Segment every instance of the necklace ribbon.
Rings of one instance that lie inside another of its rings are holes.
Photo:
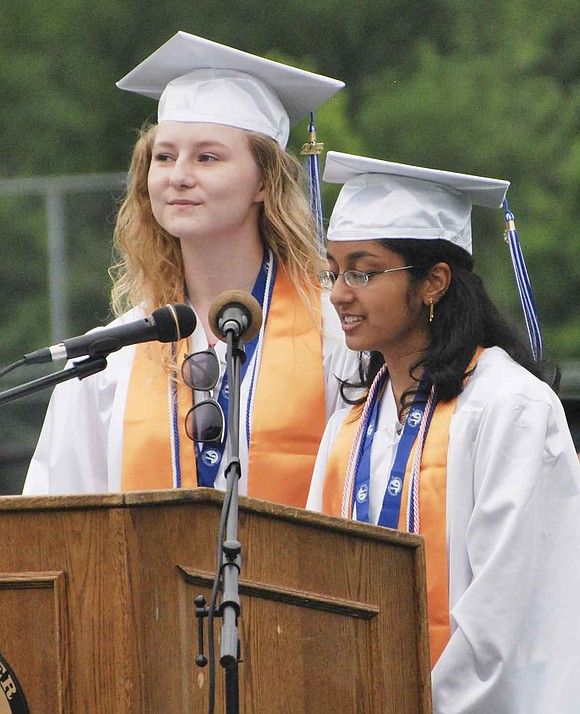
[[[425,391],[428,378],[424,375],[411,405],[397,449],[394,463],[390,472],[378,521],[379,525],[391,528],[397,528],[399,517],[406,468],[410,453],[422,423],[425,409]],[[361,417],[360,439],[357,451],[359,455],[355,466],[352,503],[352,517],[356,505],[356,520],[370,522],[369,511],[370,491],[371,455],[372,440],[377,428],[380,397],[381,392],[387,379],[387,371],[381,371],[375,379],[376,383],[369,392],[371,402]]]

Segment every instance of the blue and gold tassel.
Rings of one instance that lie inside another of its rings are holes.
[[[314,115],[311,111],[310,118],[310,122],[308,130],[309,134],[309,141],[303,145],[300,154],[308,156],[309,197],[311,209],[315,222],[318,245],[321,254],[325,255],[325,246],[320,181],[319,155],[322,153],[324,147],[322,143],[317,143],[316,130],[314,120]]]
[[[523,309],[529,339],[533,356],[536,362],[541,361],[543,353],[542,339],[536,305],[534,298],[517,231],[515,225],[515,219],[513,213],[509,210],[508,201],[504,198],[503,205],[505,212],[506,231],[505,238],[509,245],[511,257],[521,302]]]

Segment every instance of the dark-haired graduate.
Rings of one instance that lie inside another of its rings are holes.
[[[240,397],[240,493],[300,507],[305,505],[317,449],[328,417],[342,403],[335,374],[344,376],[356,369],[356,355],[346,349],[336,314],[315,281],[323,264],[305,188],[306,172],[286,149],[290,128],[342,87],[344,83],[244,52],[180,31],[117,83],[123,89],[158,99],[158,122],[144,130],[134,146],[128,189],[117,218],[114,238],[119,259],[114,271],[113,304],[121,322],[137,319],[166,303],[189,301],[197,316],[197,327],[190,338],[171,345],[146,344],[127,347],[110,357],[107,369],[97,376],[56,387],[23,491],[28,495],[225,486],[228,383],[225,345],[214,336],[209,318],[210,307],[222,293],[235,290],[252,293],[262,308],[263,321],[259,334],[247,344]]]
[[[344,184],[327,229],[329,270],[320,273],[320,284],[329,289],[350,348],[361,352],[361,379],[366,395],[350,409],[337,412],[328,423],[319,452],[307,508],[420,534],[425,537],[434,714],[575,714],[580,710],[577,680],[580,669],[580,494],[580,469],[560,401],[544,381],[529,349],[495,309],[479,277],[472,271],[470,219],[472,204],[500,207],[509,184],[505,182],[402,165],[329,152],[324,180]]]

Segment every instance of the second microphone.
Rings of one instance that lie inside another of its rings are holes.
[[[228,333],[245,343],[249,342],[258,334],[262,324],[262,310],[256,299],[249,293],[238,290],[230,290],[219,295],[212,304],[208,313],[209,323],[213,333],[223,341],[227,341]]]

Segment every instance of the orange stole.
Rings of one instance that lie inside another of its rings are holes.
[[[280,266],[275,283],[266,328],[259,373],[254,397],[248,477],[248,494],[255,497],[301,507],[305,505],[318,446],[325,426],[325,400],[321,330]],[[168,379],[160,359],[161,344],[153,343],[153,353],[150,346],[138,344],[132,370],[125,411],[122,475],[121,490],[136,490],[172,488],[171,447],[169,434]],[[197,478],[194,445],[184,432],[185,416],[192,403],[191,391],[179,378],[178,387],[180,454],[183,487],[197,487]],[[178,365],[182,360],[187,348],[185,341],[178,348]],[[241,419],[245,419],[245,405],[241,405]]]
[[[427,591],[431,661],[433,667],[447,644],[450,635],[449,618],[448,575],[446,533],[446,496],[447,456],[450,422],[456,406],[456,399],[449,402],[439,402],[434,413],[424,446],[421,460],[419,501],[420,531],[425,540]],[[341,517],[341,503],[345,483],[347,463],[362,410],[358,405],[346,419],[337,437],[327,464],[323,489],[323,513]],[[416,447],[414,443],[407,465],[398,526],[398,530],[406,531],[406,517],[411,470]]]
[[[125,409],[121,491],[169,489],[173,488],[170,431],[171,425],[168,395],[168,375],[162,364],[161,343],[137,344],[129,385]],[[194,445],[185,433],[185,417],[192,404],[192,392],[179,377],[177,384],[178,394],[178,419],[182,488],[192,488],[198,486]],[[187,343],[184,339],[177,347],[177,364],[180,365],[187,351]]]
[[[318,447],[324,431],[326,419],[321,320],[315,321],[281,267],[279,267],[268,317],[259,376],[253,410],[248,473],[249,477],[248,496],[304,508],[307,498]]]

